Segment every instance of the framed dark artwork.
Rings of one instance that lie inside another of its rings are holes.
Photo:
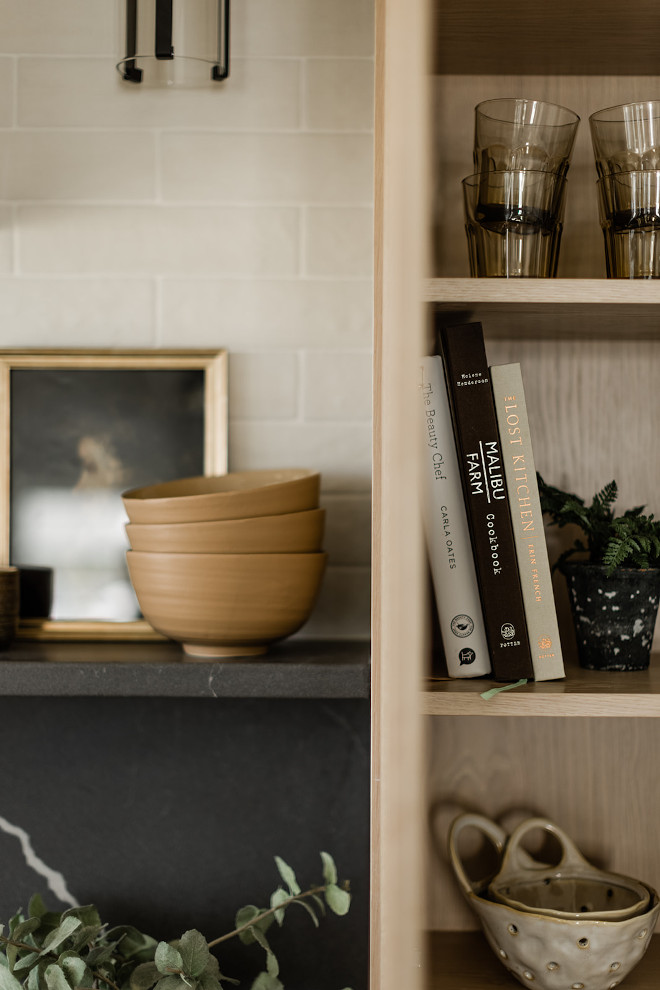
[[[129,579],[125,557],[128,544],[121,493],[131,488],[192,475],[225,473],[227,469],[227,357],[225,351],[0,351],[0,400],[2,459],[0,562],[17,564],[24,578],[20,637],[49,639],[160,638],[143,618]]]

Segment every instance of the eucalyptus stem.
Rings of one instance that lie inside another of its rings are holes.
[[[0,934],[0,941],[6,944],[11,945],[17,948],[25,949],[31,952],[39,951],[34,945],[30,945],[26,943],[16,941],[4,935]]]
[[[252,927],[260,921],[292,903],[323,892],[326,890],[326,885],[321,885],[310,889],[297,895],[293,895],[276,906],[265,910],[246,923],[235,929],[207,943],[210,949],[215,946],[236,936]]]
[[[119,987],[106,976],[96,971],[92,971],[92,975],[98,980],[108,985],[113,990],[119,990]]]

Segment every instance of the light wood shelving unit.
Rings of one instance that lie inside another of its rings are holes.
[[[539,471],[552,483],[589,495],[614,477],[619,482],[621,507],[643,504],[660,516],[660,282],[607,281],[587,116],[596,109],[631,100],[660,98],[657,46],[660,10],[648,0],[633,0],[625,9],[611,0],[544,5],[505,0],[496,6],[486,0],[376,0],[376,289],[374,498],[372,990],[476,990],[519,986],[494,957],[459,892],[445,854],[448,824],[460,811],[475,810],[506,823],[526,814],[543,814],[559,822],[594,863],[660,885],[658,754],[660,750],[660,656],[657,641],[649,672],[600,674],[581,670],[573,660],[573,640],[563,584],[555,585],[568,663],[565,681],[524,686],[483,699],[490,682],[431,678],[427,567],[417,508],[414,387],[417,359],[432,348],[432,319],[484,323],[490,364],[521,361]],[[573,159],[558,279],[524,281],[469,278],[459,179],[472,171],[473,106],[483,99],[511,95],[545,99],[573,108],[582,118]],[[660,935],[624,984],[632,990],[651,990],[659,985]],[[557,534],[548,532],[551,555],[558,551]]]

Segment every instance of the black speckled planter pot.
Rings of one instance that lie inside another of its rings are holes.
[[[651,646],[660,597],[660,569],[643,570],[618,568],[612,576],[607,577],[603,566],[571,561],[564,566],[575,627],[580,665],[586,669],[631,671],[646,669],[649,664]]]

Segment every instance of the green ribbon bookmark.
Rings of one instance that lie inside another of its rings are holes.
[[[498,687],[493,688],[481,694],[481,697],[485,700],[489,700],[500,692],[513,689],[528,683],[526,678],[513,683],[506,684]]]

